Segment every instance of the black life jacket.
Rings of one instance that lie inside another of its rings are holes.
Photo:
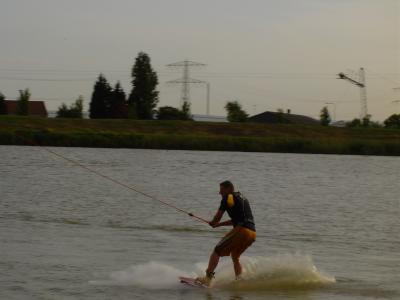
[[[233,192],[234,204],[233,206],[229,207],[228,203],[226,203],[226,210],[232,221],[234,226],[238,225],[249,229],[255,231],[255,224],[253,215],[250,206],[249,201],[239,192]],[[229,195],[226,200],[224,201],[228,201],[228,200]]]

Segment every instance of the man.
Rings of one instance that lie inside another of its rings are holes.
[[[205,277],[199,277],[195,280],[205,285],[209,286],[214,276],[214,271],[218,264],[220,257],[225,256],[231,256],[233,262],[236,279],[239,279],[242,272],[242,267],[239,259],[241,255],[256,239],[255,224],[251,209],[248,200],[242,196],[239,192],[235,192],[233,184],[229,181],[225,181],[220,184],[220,194],[222,198],[220,206],[212,221],[208,224],[214,228],[222,226],[228,226],[232,225],[233,229],[220,240],[210,257],[208,266]],[[221,222],[220,221],[225,211],[226,211],[231,219],[227,221]]]

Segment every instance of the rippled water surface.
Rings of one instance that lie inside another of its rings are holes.
[[[395,157],[376,157],[177,151],[114,149],[52,148],[51,149],[99,172],[206,218],[211,218],[219,204],[218,183],[230,178],[251,203],[256,220],[258,239],[242,258],[246,271],[242,282],[235,282],[230,259],[224,257],[218,269],[214,288],[206,290],[185,287],[176,280],[179,275],[195,276],[203,271],[211,250],[228,228],[213,229],[146,197],[119,186],[36,147],[0,146],[0,299],[400,299],[400,226],[399,215],[400,159]]]

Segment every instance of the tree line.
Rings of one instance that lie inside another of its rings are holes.
[[[156,108],[159,101],[159,92],[157,89],[158,82],[158,77],[151,65],[150,57],[145,52],[140,52],[136,58],[131,73],[131,82],[132,88],[128,98],[119,81],[113,88],[109,83],[104,75],[100,74],[95,83],[89,107],[89,116],[94,119],[101,118],[124,118],[150,120],[155,118],[160,119],[176,119],[187,120],[191,119],[190,111],[190,107],[188,103],[184,103],[181,109],[168,106],[161,107],[157,110]]]
[[[383,127],[388,128],[400,128],[400,114],[393,114],[386,119],[381,123],[377,121],[372,121],[372,116],[369,114],[362,118],[356,118],[348,122],[344,125],[349,128],[379,128]],[[328,109],[325,105],[321,110],[320,115],[320,124],[324,126],[329,126],[333,122]]]
[[[189,103],[183,103],[182,107],[178,108],[167,106],[156,108],[159,101],[159,92],[156,87],[159,84],[158,77],[152,66],[149,55],[143,52],[139,52],[131,71],[131,83],[132,87],[128,97],[123,89],[119,81],[113,86],[109,83],[104,74],[99,75],[94,85],[89,106],[89,117],[93,119],[138,119],[149,120],[153,119],[166,120],[192,120]],[[400,128],[400,114],[393,114],[385,120],[382,124],[371,120],[371,116],[369,115],[362,119],[354,119],[346,124],[347,127],[381,127]],[[57,117],[62,118],[83,118],[83,97],[81,95],[72,105],[68,106],[64,103],[58,108]],[[226,102],[225,108],[227,112],[227,118],[229,122],[246,122],[248,119],[248,115],[244,110],[239,102],[235,101]],[[17,113],[21,115],[28,115],[28,102],[31,95],[29,89],[19,91],[20,95],[18,101],[18,109]],[[327,107],[323,107],[320,113],[320,124],[324,126],[330,125],[332,121]],[[0,93],[0,114],[7,114],[4,95]]]

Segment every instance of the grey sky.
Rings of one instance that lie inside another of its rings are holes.
[[[0,90],[9,98],[15,98],[19,89],[30,87],[34,99],[45,99],[49,110],[55,110],[62,102],[71,103],[82,93],[88,105],[94,81],[102,71],[112,84],[120,79],[124,88],[129,94],[130,69],[138,52],[143,50],[151,56],[153,65],[159,75],[160,105],[179,105],[180,87],[166,85],[166,81],[180,77],[180,71],[168,69],[166,64],[186,59],[207,63],[206,67],[193,69],[192,77],[211,82],[212,114],[223,115],[225,101],[238,99],[249,113],[290,108],[293,112],[316,116],[325,102],[337,102],[337,119],[348,119],[359,116],[359,90],[347,82],[335,79],[338,72],[365,67],[367,75],[368,99],[369,112],[380,121],[393,112],[400,112],[400,104],[396,107],[392,102],[400,97],[392,88],[400,86],[400,0],[216,0],[212,1],[172,0],[149,0],[145,1],[123,0],[108,1],[100,0],[0,0]],[[192,111],[197,114],[205,112],[205,86],[192,86]]]

